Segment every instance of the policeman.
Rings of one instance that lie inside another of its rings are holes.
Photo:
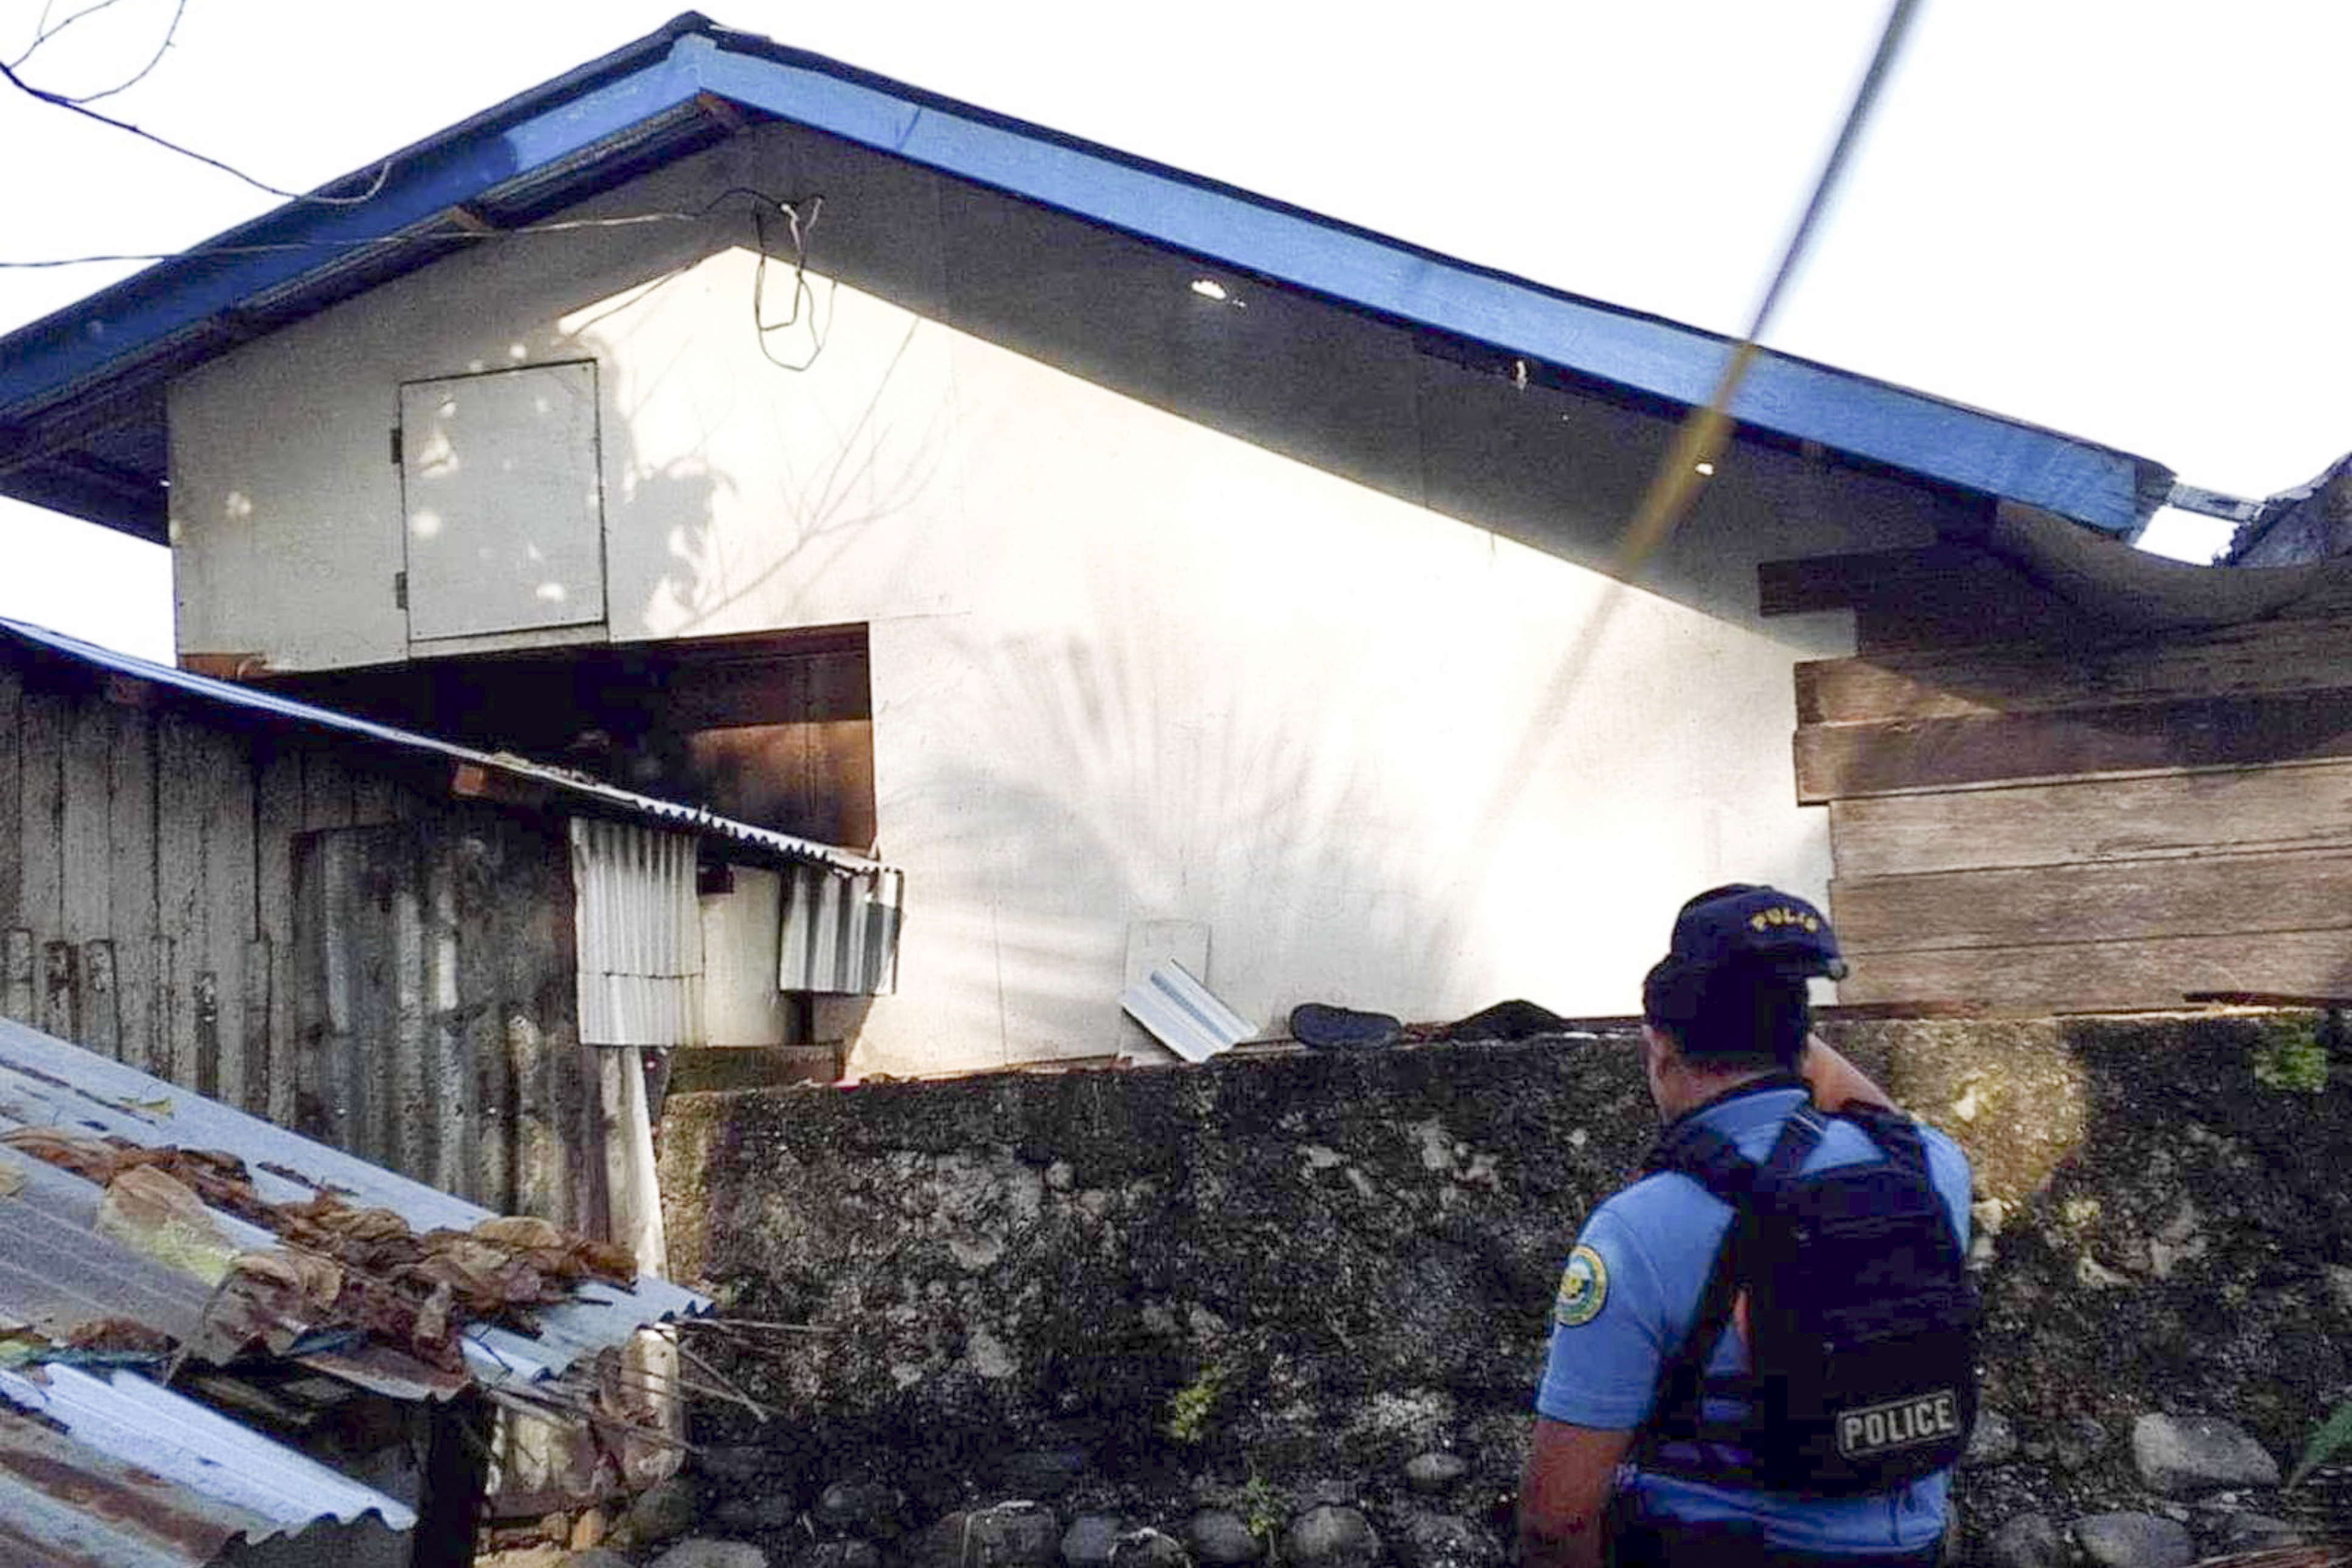
[[[1710,1418],[1739,1418],[1719,1396],[1749,1371],[1747,1297],[1739,1297],[1710,1354],[1689,1342],[1735,1209],[1681,1170],[1656,1170],[1618,1192],[1593,1211],[1564,1269],[1520,1501],[1520,1544],[1525,1568],[1705,1564],[1706,1568],[1796,1568],[1807,1564],[1906,1568],[1936,1563],[1946,1523],[1948,1467],[1874,1494],[1823,1496],[1811,1487],[1775,1490],[1755,1484],[1758,1455],[1662,1439],[1661,1387],[1682,1354],[1695,1375],[1704,1357]],[[1667,956],[1645,978],[1643,1049],[1648,1086],[1670,1138],[1695,1122],[1722,1135],[1746,1161],[1765,1161],[1787,1124],[1809,1101],[1822,1111],[1893,1112],[1888,1096],[1829,1046],[1811,1038],[1806,978],[1844,974],[1833,932],[1812,904],[1769,888],[1740,884],[1700,894],[1678,913]],[[1965,1155],[1941,1133],[1919,1127],[1934,1197],[1917,1200],[1931,1216],[1938,1197],[1953,1228],[1937,1238],[1965,1252],[1971,1177]],[[1887,1157],[1858,1124],[1817,1116],[1822,1134],[1796,1175]]]

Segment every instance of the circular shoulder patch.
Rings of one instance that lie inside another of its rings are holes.
[[[1609,1282],[1607,1268],[1600,1254],[1590,1246],[1580,1244],[1574,1249],[1565,1267],[1555,1302],[1554,1319],[1560,1326],[1574,1327],[1587,1323],[1599,1314],[1606,1301]]]

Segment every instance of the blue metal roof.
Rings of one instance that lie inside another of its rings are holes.
[[[396,154],[378,195],[354,207],[290,204],[0,340],[0,489],[139,533],[161,531],[160,388],[170,376],[246,340],[432,261],[468,241],[448,215],[461,205],[500,224],[527,222],[731,134],[731,114],[712,112],[713,100],[791,121],[1286,286],[1675,404],[1704,403],[1732,346],[1721,336],[1547,288],[1202,178],[922,91],[688,14],[635,44]],[[1759,357],[1733,407],[1742,423],[1974,492],[2031,504],[2101,529],[2133,534],[2169,487],[2169,470],[2126,453],[1769,350]],[[376,179],[373,165],[322,190],[347,195]]]

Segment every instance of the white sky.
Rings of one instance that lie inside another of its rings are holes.
[[[1838,204],[1770,339],[1772,346],[2138,452],[2206,487],[2258,497],[2304,482],[2352,445],[2352,313],[2339,274],[2352,246],[2352,205],[2342,199],[2341,62],[2352,57],[2352,8],[2318,0],[1929,0]],[[1742,329],[1884,19],[1884,0],[1258,0],[1251,5],[1139,6],[1096,0],[870,0],[837,6],[710,0],[719,21],[1581,294],[1728,332]],[[189,0],[174,46],[145,81],[99,107],[291,190],[362,166],[656,27],[678,0],[404,0],[394,6],[302,0]],[[0,87],[0,261],[189,246],[277,204],[226,177]],[[0,611],[163,658],[170,653],[168,567],[162,549],[0,502]],[[47,45],[22,70],[35,85],[77,93],[111,86],[144,62],[164,32],[173,0],[117,0]],[[0,331],[70,303],[134,267],[0,270]],[[2223,525],[2160,517],[2150,543],[2200,559],[2227,536]],[[0,0],[0,58],[15,59],[35,34],[42,0]]]

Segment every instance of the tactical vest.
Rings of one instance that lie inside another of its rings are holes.
[[[1931,1181],[1925,1145],[1914,1123],[1883,1108],[1850,1107],[1838,1117],[1858,1124],[1885,1159],[1800,1174],[1831,1119],[1808,1105],[1792,1113],[1762,1163],[1748,1160],[1724,1136],[1692,1120],[1669,1132],[1648,1159],[1645,1171],[1677,1171],[1698,1181],[1734,1209],[1685,1342],[1663,1364],[1654,1412],[1635,1458],[1643,1470],[1805,1497],[1845,1497],[1886,1491],[1956,1463],[1975,1416],[1978,1301],[1948,1211]],[[1710,1375],[1706,1369],[1744,1292],[1751,1372],[1733,1379]]]

